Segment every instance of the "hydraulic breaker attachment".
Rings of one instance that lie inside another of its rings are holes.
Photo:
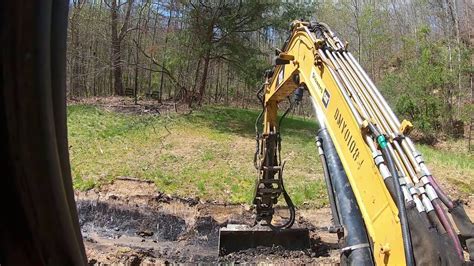
[[[260,134],[257,129],[256,125],[257,144],[254,160],[255,167],[258,171],[258,175],[255,186],[254,198],[253,203],[255,207],[255,226],[230,224],[220,230],[219,235],[219,254],[222,255],[242,250],[264,246],[268,247],[279,246],[288,250],[300,250],[310,248],[309,230],[305,228],[291,228],[295,220],[295,207],[284,187],[283,178],[284,162],[282,162],[280,154],[281,148],[281,138],[279,133],[276,129]],[[274,207],[278,202],[279,196],[282,196],[286,204],[289,216],[285,221],[275,221],[274,217],[275,213]],[[298,91],[295,101],[301,100],[303,91]],[[291,106],[281,118],[277,128],[281,128],[281,121],[290,110]],[[283,55],[284,60],[291,59],[289,56]],[[264,107],[262,114],[266,111]]]
[[[310,243],[309,230],[305,228],[294,228],[275,230],[267,226],[257,226],[251,227],[247,225],[229,224],[227,227],[221,228],[219,234],[219,255],[223,256],[233,252],[254,248],[261,246],[266,247],[280,246],[287,250],[302,250],[310,248]]]
[[[253,203],[256,208],[256,222],[270,227],[274,229],[280,229],[289,228],[293,225],[295,217],[295,208],[290,198],[285,189],[283,182],[284,161],[282,164],[280,157],[280,137],[278,133],[270,132],[270,134],[264,134],[263,139],[264,151],[264,155],[259,167],[258,166],[259,174],[256,183]],[[278,198],[282,195],[288,208],[290,215],[289,219],[283,224],[276,225],[272,224],[274,212],[274,205],[278,202]]]

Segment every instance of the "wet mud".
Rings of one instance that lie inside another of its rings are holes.
[[[203,202],[198,199],[174,197],[157,192],[152,184],[130,180],[119,180],[100,189],[86,192],[75,192],[80,224],[90,265],[110,264],[145,265],[176,263],[261,263],[294,264],[309,263],[334,265],[338,263],[337,237],[324,231],[330,222],[327,209],[300,212],[295,226],[309,228],[311,233],[311,248],[300,251],[289,251],[279,247],[262,247],[232,253],[222,257],[218,256],[218,244],[219,228],[231,223],[245,223],[250,225],[253,221],[252,212],[247,205],[231,205],[215,202]]]

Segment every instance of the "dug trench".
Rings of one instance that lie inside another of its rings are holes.
[[[224,256],[218,256],[218,244],[219,228],[225,226],[229,223],[253,224],[252,210],[247,205],[235,205],[218,202],[208,202],[193,198],[174,197],[157,192],[155,184],[127,178],[122,178],[100,188],[82,192],[76,192],[76,199],[80,223],[89,263],[94,264],[125,264],[129,265],[179,263],[298,263],[334,264],[338,262],[337,237],[324,229],[330,224],[330,214],[327,208],[312,210],[300,210],[294,227],[304,227],[310,229],[311,246],[308,250],[290,251],[277,246],[244,250]]]

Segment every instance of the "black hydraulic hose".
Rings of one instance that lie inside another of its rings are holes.
[[[294,105],[294,103],[290,100],[292,99],[288,98],[290,106],[289,104],[289,106],[281,117],[280,117],[278,125],[278,131],[280,131],[281,126],[282,122],[289,112],[293,109]]]
[[[373,265],[374,263],[365,225],[355,196],[336,150],[327,129],[322,129],[318,132],[318,136],[321,140],[326,159],[328,170],[335,193],[335,199],[341,215],[341,223],[344,227],[344,245],[342,249],[341,260],[347,265]]]
[[[393,178],[393,184],[395,188],[396,201],[399,213],[399,215],[402,231],[403,242],[405,254],[406,266],[415,266],[414,259],[413,250],[411,242],[411,238],[409,228],[403,193],[402,193],[398,175],[393,159],[388,149],[388,143],[383,135],[379,134],[377,137],[378,142],[390,172]]]
[[[257,92],[256,95],[258,99],[262,106],[263,109],[264,106],[264,102],[263,95],[260,94],[263,92],[263,91],[265,87],[265,84],[262,84],[260,88]]]
[[[278,176],[280,183],[283,196],[290,214],[290,216],[288,220],[282,225],[272,225],[271,223],[267,224],[274,230],[277,230],[289,228],[294,224],[296,215],[295,206],[287,192],[284,186],[282,175],[284,167],[284,162],[281,167],[282,167],[280,172]]]
[[[462,247],[456,232],[455,233],[454,228],[445,211],[442,207],[442,203],[438,198],[433,200],[432,199],[432,203],[437,215],[440,220],[440,221],[447,233],[449,237],[453,242],[457,254],[461,260],[464,260],[463,255]]]
[[[421,211],[423,212],[419,212],[421,218],[425,225],[428,229],[433,228],[435,228],[435,226],[431,220],[430,219],[426,211]]]
[[[286,111],[284,113],[279,120],[278,125],[277,132],[278,130],[278,140],[277,138],[278,144],[278,159],[281,163],[281,130],[280,132],[282,122],[289,112],[293,109],[294,105],[294,101],[293,103],[289,97],[288,96],[289,104],[290,104]]]
[[[258,171],[259,167],[257,162],[259,151],[260,153],[260,134],[258,129],[258,125],[261,121],[263,115],[265,111],[265,107],[264,103],[263,98],[260,94],[264,89],[264,85],[262,85],[260,89],[257,91],[256,95],[260,102],[262,106],[262,110],[258,116],[255,122],[255,135],[256,145],[254,157],[254,166]]]
[[[438,231],[440,235],[442,235],[446,233],[446,231],[443,226],[439,220],[439,219],[434,209],[427,213],[427,215],[432,226]]]
[[[334,224],[338,226],[340,226],[340,214],[339,214],[335,199],[333,186],[331,180],[328,168],[325,155],[321,146],[322,146],[321,140],[317,137],[316,138],[316,142],[318,147],[318,151],[320,149],[322,150],[319,153],[320,161],[321,159],[321,164],[323,169],[324,177],[327,189],[330,206],[333,219],[334,219]]]
[[[255,169],[259,170],[259,169],[258,162],[257,164],[258,155],[260,152],[260,134],[258,130],[258,124],[261,120],[262,117],[265,110],[265,107],[263,107],[263,109],[257,118],[255,122],[255,136],[256,144],[254,156],[254,165]]]
[[[287,205],[287,207],[290,213],[290,217],[286,223],[284,225],[280,226],[275,226],[270,224],[270,226],[274,229],[284,229],[291,228],[295,221],[296,214],[295,207],[291,199],[285,189],[283,187],[282,192],[283,196]]]
[[[293,203],[284,186],[283,181],[282,174],[284,166],[284,162],[282,166],[282,168],[279,175],[280,182],[283,196],[287,205],[288,209],[290,213],[290,218],[284,225],[276,227],[277,229],[280,228],[289,228],[294,224],[295,218],[295,207]],[[281,152],[281,140],[280,131],[282,122],[289,112],[293,109],[294,105],[294,103],[288,97],[290,104],[290,105],[279,120],[278,127],[278,159],[281,163],[280,150]]]
[[[265,107],[263,99],[264,98],[260,95],[264,88],[264,85],[262,85],[260,89],[257,91],[256,95],[258,99],[262,106],[262,110],[257,118],[255,122],[255,132],[258,136],[259,131],[258,130],[258,123],[260,122],[263,115],[265,111]]]

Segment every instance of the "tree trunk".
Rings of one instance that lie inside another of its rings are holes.
[[[229,105],[229,94],[230,78],[230,68],[229,64],[227,64],[227,68],[226,83],[226,89],[225,104],[228,105]]]
[[[79,65],[77,56],[79,47],[77,23],[75,18],[76,16],[76,11],[77,10],[73,9],[73,14],[70,21],[71,25],[71,42],[72,46],[70,50],[71,50],[71,74],[69,77],[70,84],[69,87],[69,96],[70,98],[74,97],[77,93],[78,88],[79,86],[78,77],[78,73]]]
[[[139,48],[142,42],[142,30],[140,30],[143,18],[143,12],[146,7],[150,4],[150,1],[147,1],[147,3],[143,5],[140,9],[136,28],[139,29],[137,33],[137,39],[135,43],[136,44],[135,55],[134,82],[134,103],[138,105],[138,99],[139,79],[139,67],[140,61],[139,52]],[[146,28],[147,21],[146,21],[144,29],[145,28]]]
[[[168,39],[169,31],[172,15],[172,8],[173,7],[169,6],[169,15],[167,21],[167,25],[165,37],[164,50],[163,57],[162,70],[160,80],[159,97],[159,101],[161,104],[162,100],[163,91],[164,79],[164,70],[166,62],[166,54]]]
[[[154,18],[153,34],[152,35],[151,44],[154,45],[155,45],[155,41],[157,28],[158,18],[159,13],[157,11]],[[150,69],[148,77],[148,93],[151,94],[152,92],[152,72]],[[148,65],[148,66],[151,70],[152,61],[151,58]],[[151,11],[151,8],[150,9]]]
[[[203,72],[200,84],[198,91],[199,96],[198,103],[200,105],[201,105],[203,97],[204,97],[207,80],[208,71],[210,63],[210,50],[208,50],[204,58],[204,65]]]
[[[111,10],[111,40],[112,56],[111,60],[112,64],[114,81],[114,94],[122,96],[124,95],[123,83],[122,78],[122,62],[121,58],[122,54],[121,47],[121,43],[129,29],[128,28],[128,24],[130,16],[133,3],[133,0],[127,0],[127,9],[125,13],[124,22],[119,32],[118,27],[118,21],[119,7],[117,4],[117,0],[112,0],[110,8]]]
[[[112,41],[111,43],[112,57],[111,59],[113,71],[114,87],[114,95],[124,96],[124,92],[122,78],[121,52],[121,42],[119,38],[118,31],[118,11],[117,0],[112,0],[111,5],[111,31],[112,35],[111,37]]]
[[[217,70],[216,79],[215,92],[214,103],[218,103],[219,88],[220,78],[220,62],[218,62],[217,65]]]
[[[450,81],[447,85],[447,93],[446,91],[447,96],[445,101],[446,105],[446,115],[444,124],[443,129],[446,133],[450,135],[452,134],[452,130],[454,118],[453,113],[453,102],[454,88],[454,84]],[[445,12],[445,31],[448,37],[447,43],[448,49],[448,61],[449,71],[452,75],[453,71],[452,52],[452,42],[451,37],[452,31],[451,24],[449,21],[449,0],[446,0],[444,4],[443,8]]]
[[[81,94],[80,81],[83,77],[83,74],[81,70],[80,59],[80,54],[82,53],[79,38],[80,32],[78,18],[85,2],[83,1],[73,1],[73,6],[72,13],[70,21],[71,27],[70,26],[72,50],[71,51],[71,60],[72,64],[71,71],[69,91],[69,97],[79,96]]]
[[[191,93],[189,94],[191,95],[187,95],[187,99],[186,100],[188,104],[189,108],[190,106],[191,108],[193,100],[195,93],[198,80],[200,71],[199,72],[201,64],[202,60],[200,59],[199,59],[197,65],[194,80]]]

